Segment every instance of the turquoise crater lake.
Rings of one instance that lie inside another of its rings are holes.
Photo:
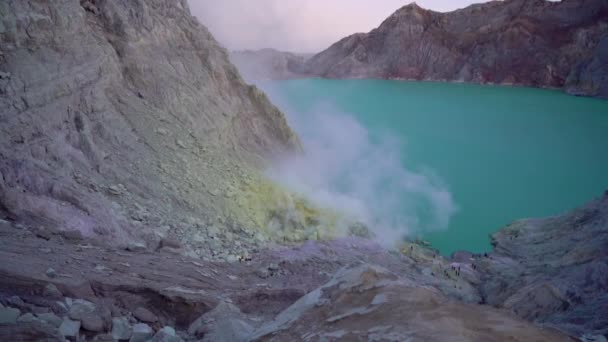
[[[388,133],[400,139],[401,162],[409,168],[431,169],[444,182],[459,210],[451,217],[447,230],[428,233],[422,232],[422,237],[445,254],[460,250],[482,252],[491,249],[488,235],[517,219],[556,215],[581,205],[608,189],[608,101],[597,99],[573,97],[557,91],[526,88],[426,82],[411,82],[372,80],[338,80],[304,79],[268,83],[263,86],[289,115],[304,115],[320,103],[330,103],[334,107],[355,117],[369,132],[372,138]]]

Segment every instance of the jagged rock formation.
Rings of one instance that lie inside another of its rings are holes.
[[[482,275],[480,291],[488,304],[511,310],[521,317],[551,326],[557,327],[579,336],[586,332],[593,332],[608,336],[608,191],[603,197],[593,201],[585,206],[563,215],[544,219],[529,219],[516,222],[494,234],[491,239],[495,249],[487,258],[480,258],[476,264]]]
[[[330,281],[302,298],[278,315],[275,320],[261,327],[253,336],[254,341],[318,340],[369,341],[435,341],[458,340],[483,341],[526,340],[566,341],[570,338],[552,330],[542,330],[529,324],[517,320],[504,313],[477,305],[468,305],[448,300],[435,291],[415,285],[400,279],[394,274],[382,268],[368,265],[363,265],[354,268],[340,270]]]
[[[47,229],[79,232],[87,236],[101,236],[123,243],[132,239],[156,248],[161,237],[169,235],[193,245],[212,236],[193,237],[194,233],[231,234],[229,241],[242,237],[251,240],[263,225],[273,204],[255,197],[272,186],[265,182],[260,172],[271,158],[300,150],[298,139],[288,126],[282,113],[257,89],[244,83],[237,70],[229,61],[227,53],[190,13],[185,0],[121,1],[97,0],[20,1],[0,2],[0,217]],[[202,255],[213,252],[200,243],[193,251]],[[214,250],[231,251],[220,243]]]
[[[306,54],[297,54],[279,51],[267,48],[268,49],[254,50],[235,51],[230,54],[232,62],[238,66],[240,72],[246,80],[251,81],[269,79],[280,80],[285,79],[298,78],[304,72],[303,65],[307,58],[313,56]]]
[[[562,88],[572,94],[604,97],[608,97],[608,73],[605,66],[608,61],[605,45],[608,38],[608,0],[565,0],[558,2],[539,0],[505,0],[473,5],[463,9],[447,13],[440,13],[424,9],[414,3],[401,8],[388,18],[377,28],[368,33],[357,33],[345,38],[288,71],[304,77],[398,79],[448,81],[518,85],[538,87]],[[285,73],[281,70],[270,72],[268,76]]]

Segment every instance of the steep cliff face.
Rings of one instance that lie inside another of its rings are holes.
[[[459,10],[447,13],[440,13],[424,9],[414,3],[401,8],[388,18],[377,28],[368,33],[357,33],[340,40],[327,49],[311,57],[301,65],[296,65],[289,71],[302,77],[408,79],[521,85],[539,87],[563,88],[571,94],[608,97],[606,70],[606,50],[600,42],[608,38],[608,0],[565,0],[558,2],[539,0],[507,0],[478,4]],[[273,71],[268,77],[278,73]]]
[[[258,173],[272,157],[300,150],[298,139],[288,126],[282,113],[257,88],[246,85],[228,59],[227,53],[190,13],[185,0],[118,1],[102,0],[13,0],[0,2],[0,216],[32,226],[79,232],[85,235],[117,238],[122,242],[132,238],[154,242],[166,235],[185,236],[185,232],[226,231],[252,236],[256,223],[246,218],[248,207],[236,212],[235,194],[247,193],[262,179]]]

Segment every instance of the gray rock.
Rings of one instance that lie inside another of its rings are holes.
[[[225,302],[221,302],[212,310],[206,313],[193,322],[188,329],[188,334],[197,337],[203,337],[203,341],[234,342],[248,341],[248,339],[252,334],[254,329],[250,324],[246,322],[246,318],[235,305]]]
[[[50,308],[46,307],[44,307],[33,305],[28,306],[33,314],[38,314],[47,313],[51,311]]]
[[[126,245],[126,250],[133,252],[145,252],[147,249],[147,247],[145,243],[143,242],[129,242],[127,246]]]
[[[116,185],[112,185],[108,187],[108,193],[113,194],[111,195],[119,196],[126,192],[126,187],[122,184],[118,184]]]
[[[59,314],[67,314],[68,310],[68,306],[64,302],[60,301],[57,301],[53,303],[52,307],[53,311]]]
[[[170,133],[169,132],[167,129],[162,128],[158,128],[157,130],[156,128],[156,133],[160,134],[158,135],[162,135],[164,136]]]
[[[235,255],[231,254],[227,256],[226,256],[225,260],[230,263],[234,263],[239,261],[239,258]]]
[[[585,334],[580,338],[581,342],[608,342],[608,340],[605,336],[599,335]]]
[[[133,329],[132,336],[130,340],[130,342],[145,342],[149,340],[149,339],[153,337],[154,333],[153,329],[148,325],[144,323],[140,323],[133,325]]]
[[[270,277],[270,273],[267,267],[262,267],[256,270],[256,275],[261,278],[264,279],[268,278]]]
[[[19,309],[7,307],[3,307],[5,308],[0,308],[0,324],[13,324],[17,322],[17,318],[19,317],[21,313]]]
[[[46,285],[43,291],[43,296],[51,298],[61,298],[63,295],[59,289],[53,284],[50,283]]]
[[[94,312],[89,313],[82,314],[81,320],[82,328],[88,331],[95,332],[104,332],[104,322],[101,316]]]
[[[101,334],[97,335],[93,338],[93,342],[116,342],[116,341],[111,334],[104,333],[106,334]]]
[[[14,307],[23,308],[26,306],[26,305],[24,301],[18,296],[12,296],[7,299],[8,306],[9,305]]]
[[[30,322],[25,322],[17,324],[7,325],[0,325],[0,340],[10,342],[16,341],[39,342],[53,342],[57,341],[66,342],[65,338],[61,335],[57,328],[51,326],[43,322],[37,321]]]
[[[70,319],[66,317],[61,324],[59,328],[60,333],[64,336],[67,337],[74,337],[78,336],[78,333],[80,329],[80,322],[71,320]]]
[[[213,328],[209,329],[208,333],[204,337],[203,341],[207,342],[247,342],[254,331],[254,328],[249,324],[243,320],[232,318],[227,318],[229,319],[219,321],[214,324]]]
[[[166,247],[178,249],[182,247],[180,242],[178,240],[170,238],[164,237],[166,238],[161,239],[160,243],[160,247]]]
[[[37,319],[34,315],[30,313],[26,313],[18,318],[17,321],[19,323],[28,323],[32,322],[37,321]]]
[[[52,268],[48,268],[46,272],[46,275],[50,278],[55,278],[57,276],[57,272]]]
[[[131,338],[132,332],[132,328],[127,318],[123,317],[117,318],[112,318],[112,328],[111,333],[114,339],[119,340],[127,340]]]
[[[133,311],[133,316],[139,320],[139,321],[147,323],[155,323],[158,319],[156,315],[147,309],[143,307],[139,307]]]
[[[81,320],[84,315],[92,313],[96,310],[96,305],[88,301],[80,299],[75,299],[69,309],[68,314],[69,317],[74,320]]]
[[[62,319],[53,313],[41,313],[43,314],[38,314],[37,317],[41,320],[48,323],[53,326],[57,328],[59,328],[62,322]]]
[[[178,336],[177,335],[173,327],[165,326],[155,334],[151,341],[152,342],[182,342],[183,340]]]

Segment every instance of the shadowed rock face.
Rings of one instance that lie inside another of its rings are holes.
[[[313,56],[302,65],[297,65],[288,71],[303,76],[316,76],[330,78],[368,78],[447,81],[518,85],[555,88],[563,88],[572,94],[604,97],[608,97],[608,73],[606,69],[606,50],[600,42],[608,36],[608,0],[566,0],[559,2],[551,2],[543,0],[508,0],[479,4],[448,13],[439,13],[424,9],[414,4],[407,5],[397,11],[371,32],[354,34],[339,41],[326,50]],[[285,72],[272,72],[268,77]]]
[[[375,266],[364,265],[352,268],[340,270],[329,282],[305,296],[277,316],[275,320],[261,327],[253,336],[254,341],[318,340],[369,341],[444,341],[448,340],[491,341],[530,341],[534,340],[569,341],[568,337],[555,331],[539,329],[531,324],[522,322],[507,313],[476,305],[468,305],[448,300],[439,293],[427,288],[422,288],[402,280],[385,269]]]
[[[491,240],[496,249],[489,257],[477,259],[476,264],[481,273],[480,291],[488,304],[511,310],[523,318],[547,325],[557,327],[578,335],[591,331],[604,335],[608,334],[608,191],[603,197],[569,213],[560,216],[543,219],[529,219],[516,222],[493,235]]]
[[[79,231],[86,236],[106,236],[123,243],[131,238],[153,241],[157,233],[179,235],[190,229],[203,229],[215,224],[221,227],[231,220],[233,226],[248,223],[232,216],[228,203],[231,189],[238,189],[242,179],[250,179],[270,158],[299,149],[299,142],[280,111],[270,103],[262,92],[244,83],[226,54],[206,29],[191,16],[185,0],[120,1],[98,0],[13,0],[0,2],[0,216],[31,225],[60,230]]]

